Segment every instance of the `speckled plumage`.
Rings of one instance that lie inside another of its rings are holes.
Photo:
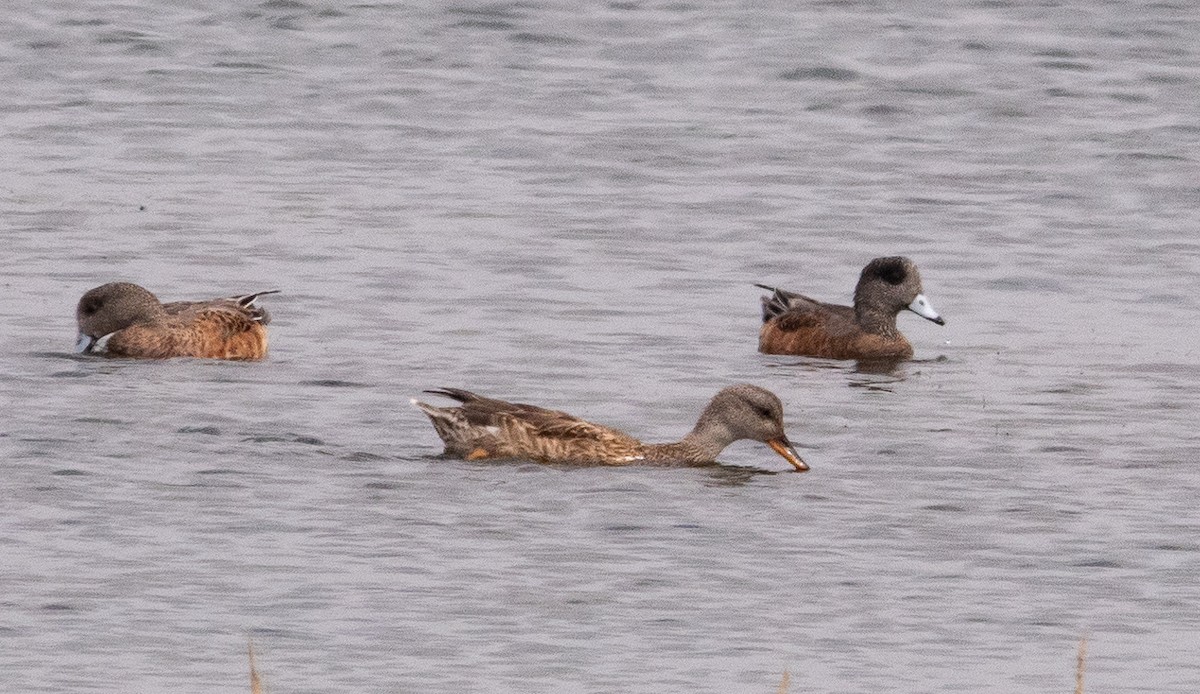
[[[735,440],[752,439],[766,443],[800,471],[808,467],[796,454],[784,432],[782,420],[782,404],[775,395],[757,386],[741,384],[724,388],[709,402],[692,432],[678,442],[665,444],[646,444],[618,430],[589,422],[560,411],[483,397],[465,390],[450,388],[426,391],[458,400],[462,405],[455,407],[436,407],[413,399],[413,404],[427,414],[445,445],[445,453],[471,460],[490,458],[518,458],[550,463],[688,465],[712,462],[722,450]]]
[[[897,328],[896,317],[901,310],[909,309],[940,325],[946,322],[930,308],[924,296],[919,272],[911,260],[904,257],[875,258],[863,269],[855,291],[853,307],[820,302],[805,296],[764,285],[755,285],[773,292],[762,298],[763,324],[760,330],[759,351],[764,353],[822,357],[836,359],[907,359],[913,356],[912,346]]]
[[[79,328],[78,351],[86,352],[101,351],[112,356],[154,359],[189,357],[241,360],[257,360],[266,356],[268,344],[266,326],[271,319],[267,311],[253,303],[258,297],[275,291],[202,301],[185,301],[162,304],[154,294],[136,284],[115,281],[84,293],[77,306],[77,321]]]

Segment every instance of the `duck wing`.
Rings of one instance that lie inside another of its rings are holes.
[[[761,284],[754,285],[772,292],[772,294],[761,298],[764,324],[778,318],[777,326],[785,331],[812,327],[825,324],[828,317],[853,319],[854,315],[852,307],[821,302],[804,295]]]
[[[484,397],[462,389],[443,388],[424,391],[454,399],[461,403],[459,407],[441,408],[414,401],[415,405],[428,415],[445,444],[447,452],[474,459],[507,457],[559,462],[589,459],[616,447],[633,449],[641,445],[638,441],[620,431],[592,423],[561,411]]]
[[[442,395],[461,402],[461,406],[457,408],[434,408],[442,410],[449,409],[457,410],[468,424],[479,427],[518,426],[529,431],[531,435],[559,438],[596,439],[610,438],[613,434],[626,435],[613,429],[592,423],[564,412],[523,403],[517,403],[481,396],[466,390],[454,388],[443,388],[423,391],[427,393]]]
[[[251,320],[265,326],[270,323],[270,314],[266,309],[256,303],[257,299],[262,296],[280,293],[280,290],[269,290],[244,295],[197,301],[179,301],[163,304],[163,309],[170,315],[177,315],[200,311],[206,309],[225,309],[242,313]]]

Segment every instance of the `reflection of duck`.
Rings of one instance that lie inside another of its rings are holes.
[[[918,270],[910,259],[903,257],[875,258],[863,269],[855,291],[853,307],[820,302],[802,295],[763,285],[755,285],[773,292],[771,296],[762,298],[763,325],[760,331],[759,351],[765,353],[823,357],[835,359],[907,359],[913,356],[912,346],[896,327],[896,316],[901,310],[908,309],[940,325],[945,324],[924,295]]]
[[[138,285],[125,282],[113,282],[93,289],[84,294],[77,306],[78,337],[76,352],[102,352],[115,356],[159,359],[175,357],[194,357],[245,360],[257,360],[266,356],[268,341],[266,327],[270,318],[266,310],[254,304],[257,297],[277,292],[271,291],[235,297],[202,301],[161,303],[154,294]]]
[[[746,438],[764,442],[800,471],[809,467],[797,454],[785,435],[782,419],[782,403],[773,393],[757,386],[741,384],[725,388],[712,398],[692,431],[679,442],[664,444],[645,444],[620,431],[588,422],[563,412],[482,397],[464,390],[450,388],[426,391],[458,400],[462,406],[441,408],[413,400],[414,404],[428,415],[444,443],[446,453],[472,460],[490,458],[521,458],[547,463],[560,463],[689,465],[712,462],[732,442]]]

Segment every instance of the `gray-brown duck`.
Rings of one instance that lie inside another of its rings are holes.
[[[662,444],[644,443],[618,430],[595,424],[559,411],[483,397],[462,389],[448,388],[424,391],[452,398],[462,404],[452,407],[436,407],[413,399],[413,404],[427,414],[445,445],[445,453],[471,460],[499,458],[517,458],[546,463],[572,463],[618,465],[695,465],[712,462],[733,441],[748,439],[764,442],[801,472],[809,467],[798,455],[784,432],[781,400],[771,392],[751,384],[739,384],[723,388],[707,405],[693,430],[678,442]]]

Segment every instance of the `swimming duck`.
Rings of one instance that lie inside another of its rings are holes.
[[[83,353],[105,353],[112,356],[158,359],[177,357],[193,357],[240,360],[258,360],[266,355],[268,342],[266,327],[270,319],[266,310],[254,303],[259,296],[276,293],[277,290],[211,300],[161,303],[153,293],[138,285],[126,282],[113,282],[94,288],[83,295],[77,306],[78,337],[75,351]]]
[[[855,290],[853,307],[824,303],[802,295],[761,284],[755,286],[772,291],[771,295],[762,297],[763,324],[760,330],[759,351],[763,353],[810,356],[837,359],[910,359],[913,354],[912,345],[897,329],[896,318],[900,311],[907,309],[939,325],[946,322],[932,307],[923,292],[920,276],[914,263],[907,257],[874,258],[863,270]]]
[[[808,466],[795,451],[784,432],[781,400],[769,391],[748,383],[725,387],[711,399],[691,432],[678,442],[661,444],[644,443],[618,430],[592,423],[560,411],[483,397],[462,389],[446,388],[424,391],[457,400],[461,406],[437,407],[412,399],[413,404],[427,414],[445,445],[445,453],[471,460],[498,458],[520,458],[546,463],[585,463],[611,465],[694,465],[712,462],[732,442],[745,438],[765,443],[799,471],[807,470]]]

